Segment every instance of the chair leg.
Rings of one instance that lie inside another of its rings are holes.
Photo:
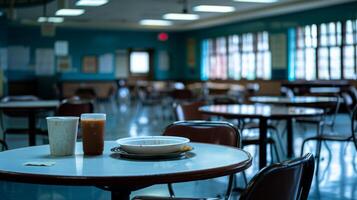
[[[234,179],[235,175],[234,173],[233,175],[231,175],[229,176],[229,180],[226,193],[225,196],[225,200],[229,200],[231,195],[233,186],[233,182],[235,178]]]
[[[169,193],[171,198],[175,197],[175,194],[171,183],[169,183],[168,185],[167,183]]]
[[[309,139],[305,139],[304,141],[303,139],[303,142],[301,146],[300,156],[303,156],[305,143],[309,141]]]
[[[8,146],[6,142],[2,140],[0,140],[0,142],[2,146],[2,150],[8,150]]]
[[[274,128],[271,129],[275,132],[277,141],[279,145],[279,147],[281,151],[283,154],[284,155],[286,155],[286,151],[285,153],[283,146],[284,148],[283,141],[280,139],[283,137],[282,134],[280,136],[278,129]]]
[[[281,161],[277,147],[275,143],[272,144],[275,152],[276,156],[278,162],[282,162]]]
[[[320,156],[322,143],[321,140],[318,139],[317,141],[316,152],[316,177],[318,177],[319,171]]]
[[[246,188],[248,185],[248,181],[245,171],[243,171],[242,174],[245,186]]]

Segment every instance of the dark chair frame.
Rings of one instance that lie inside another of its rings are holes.
[[[294,171],[298,177],[296,181],[297,188],[292,188],[294,189],[293,194],[286,192],[285,191],[285,195],[292,195],[296,194],[296,199],[301,200],[306,200],[308,196],[310,190],[314,172],[315,164],[313,155],[309,153],[304,156],[293,160],[283,161],[285,162],[273,164],[264,168],[253,177],[249,184],[247,188],[240,197],[240,200],[260,199],[262,197],[254,197],[255,194],[257,194],[257,189],[261,188],[268,192],[263,192],[262,195],[266,195],[263,199],[271,199],[274,197],[269,197],[269,192],[276,192],[273,194],[283,194],[277,190],[281,190],[281,188],[276,188],[276,185],[272,183],[266,184],[264,181],[267,177],[272,176],[279,174],[283,174],[289,170],[294,170]],[[212,200],[218,198],[174,198],[146,196],[139,196],[132,199],[135,200],[184,200]],[[285,196],[276,197],[276,195],[274,199],[280,200],[293,199]],[[286,176],[283,181],[292,181],[286,179]]]
[[[163,135],[171,128],[178,125],[189,126],[194,127],[192,126],[199,127],[215,127],[224,126],[228,127],[232,129],[236,135],[237,139],[237,143],[235,147],[240,148],[242,143],[241,140],[241,135],[239,130],[232,124],[228,122],[216,121],[207,121],[194,120],[190,121],[178,121],[171,124],[165,128]],[[235,178],[235,174],[233,174],[229,176],[229,180],[227,188],[224,199],[229,199],[231,195],[233,187],[233,183]],[[172,184],[168,184],[168,189],[171,197],[175,196]]]
[[[356,149],[357,151],[357,129],[356,125],[357,115],[357,107],[355,107],[352,115],[351,122],[351,130],[350,128],[351,133],[346,135],[336,134],[327,134],[323,132],[321,132],[316,136],[307,138],[303,141],[301,149],[301,156],[303,153],[304,147],[306,143],[306,142],[314,140],[317,141],[316,163],[316,175],[318,175],[319,171],[319,167],[320,155],[322,146],[322,142],[330,141],[343,142],[353,142]],[[321,124],[323,125],[323,121]]]

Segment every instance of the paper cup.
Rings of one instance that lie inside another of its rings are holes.
[[[48,132],[50,148],[50,154],[53,156],[66,156],[73,155],[75,151],[75,146],[77,137],[79,117],[47,117],[46,120],[47,120]]]

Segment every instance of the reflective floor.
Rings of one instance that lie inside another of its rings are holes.
[[[344,200],[357,199],[357,161],[355,147],[351,144],[331,142],[324,145],[323,146],[319,177],[314,178],[312,187],[310,194],[309,199],[326,199],[330,200],[339,199]],[[153,135],[160,135],[164,128],[173,121],[171,110],[164,110],[159,106],[141,106],[136,103],[129,103],[119,104],[107,102],[96,103],[96,112],[107,112],[107,121],[106,140],[113,140],[119,138],[130,136]],[[82,187],[54,186],[27,184],[4,182],[0,182],[0,199],[16,200],[20,199],[27,200],[41,200],[88,199],[94,199],[99,200],[110,199],[110,193],[101,190],[94,187]],[[218,195],[222,195],[225,191],[227,181],[226,177],[216,179],[186,183],[174,184],[174,188],[177,196],[188,197],[214,197]],[[295,153],[299,156],[302,141],[306,136],[314,135],[316,130],[313,126],[305,126],[295,125]],[[156,195],[167,196],[168,192],[165,185],[157,185],[145,189],[134,192],[133,195]],[[27,145],[27,135],[8,135],[8,140],[10,148],[17,148]],[[337,123],[335,127],[336,131],[341,133],[350,131],[350,121],[347,115],[340,114],[337,119]],[[252,153],[254,160],[253,166],[246,171],[249,179],[258,171],[257,158],[257,147],[250,146],[245,149]],[[305,151],[315,152],[315,143],[311,142],[306,146]],[[40,144],[47,141],[46,139],[40,136],[36,141]],[[238,175],[238,185],[242,185],[242,178]],[[283,130],[284,124],[280,122],[280,126]],[[238,196],[235,192],[233,200]]]

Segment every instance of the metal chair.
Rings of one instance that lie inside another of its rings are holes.
[[[209,116],[207,115],[202,114],[199,110],[199,107],[206,105],[204,101],[197,101],[195,102],[189,102],[178,104],[174,104],[174,112],[176,120],[180,121],[189,120],[209,120]]]
[[[264,168],[254,176],[248,185],[247,189],[240,195],[240,200],[263,200],[267,199],[282,200],[292,199],[301,200],[307,200],[310,189],[314,171],[314,159],[313,155],[309,153],[302,157],[296,159],[274,164]],[[184,199],[191,200],[208,200],[211,198],[169,198],[157,197],[139,196],[132,199],[135,200],[151,200],[155,199],[160,200],[180,200]]]
[[[241,136],[239,130],[231,124],[227,122],[223,122],[197,121],[178,121],[168,126],[163,133],[163,135],[170,136],[179,136],[189,138],[193,142],[216,144],[230,146],[238,148],[242,147],[241,146]],[[229,181],[227,189],[225,196],[225,200],[229,198],[232,190],[233,182],[235,175],[233,174],[229,176]],[[174,192],[171,184],[168,184],[170,195],[172,197],[174,196]]]
[[[303,141],[301,149],[301,154],[303,154],[304,147],[306,142],[314,140],[317,141],[316,154],[316,163],[317,161],[316,173],[318,176],[319,168],[320,154],[322,146],[321,143],[326,141],[347,142],[353,142],[356,149],[357,151],[357,126],[356,128],[357,122],[356,123],[357,117],[357,107],[355,107],[353,112],[351,122],[351,126],[350,133],[345,134],[335,133],[337,132],[327,133],[321,132],[316,136],[307,138]]]
[[[65,99],[63,100],[57,110],[56,115],[59,116],[76,116],[81,117],[79,116],[83,113],[92,113],[94,110],[93,102],[91,100],[85,99],[81,99],[77,97],[73,97],[75,98]]]

